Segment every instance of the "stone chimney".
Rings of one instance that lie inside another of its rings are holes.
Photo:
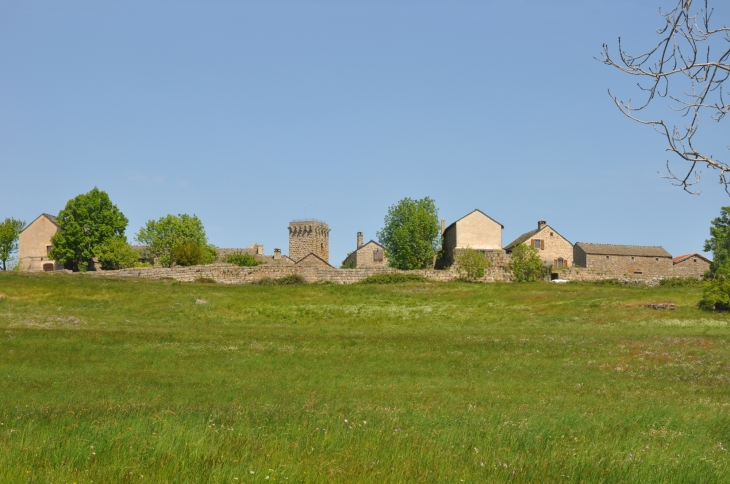
[[[357,249],[361,248],[363,245],[363,234],[362,232],[358,232],[357,235]]]
[[[446,226],[446,222],[444,218],[442,218],[441,221],[441,232],[442,236],[445,231]]]
[[[262,245],[257,245],[256,250],[256,254],[259,255],[263,255],[264,253],[264,246]]]
[[[543,229],[546,225],[546,221],[542,220],[541,220],[539,221],[538,222],[538,230]]]
[[[273,259],[276,260],[281,260],[281,249],[277,248],[274,249],[274,254]]]

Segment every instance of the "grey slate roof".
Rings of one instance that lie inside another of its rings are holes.
[[[524,242],[540,231],[541,229],[538,228],[531,231],[523,234],[506,246],[504,248],[505,250],[509,250],[518,245]]]
[[[601,255],[635,256],[646,257],[663,257],[670,258],[672,257],[662,246],[640,246],[624,245],[602,244],[597,244],[581,242],[576,242],[575,246],[581,248],[586,254]]]

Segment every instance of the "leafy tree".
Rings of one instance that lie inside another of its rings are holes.
[[[12,254],[18,250],[18,241],[19,235],[25,225],[25,222],[11,218],[6,218],[0,225],[0,260],[2,263],[2,270],[7,270],[7,262],[11,257]]]
[[[420,200],[405,198],[389,208],[384,223],[384,228],[376,233],[381,245],[385,247],[390,267],[405,270],[422,269],[432,266],[435,255],[439,248],[441,241],[440,226],[438,220],[438,212],[433,199],[426,197]]]
[[[53,247],[49,256],[76,271],[86,269],[90,260],[98,255],[102,246],[105,242],[114,238],[123,238],[129,220],[123,214],[111,201],[107,193],[96,188],[87,193],[79,195],[67,203],[64,209],[59,212],[57,219],[60,229],[51,239]]]
[[[713,252],[713,261],[710,267],[710,271],[713,277],[719,275],[730,276],[730,207],[722,207],[720,216],[716,218],[711,222],[710,233],[711,237],[705,241],[704,248],[704,252]]]
[[[513,274],[516,282],[533,282],[541,279],[545,273],[545,269],[541,260],[537,249],[531,246],[524,244],[519,244],[512,249],[509,267]]]
[[[491,267],[491,261],[487,259],[483,252],[467,247],[467,248],[458,250],[455,255],[455,268],[461,279],[470,282],[475,282],[483,278],[487,268]]]
[[[200,265],[203,260],[203,251],[200,245],[193,241],[188,241],[176,246],[173,250],[173,258],[175,263],[182,266],[189,266]]]
[[[105,241],[100,247],[98,253],[98,259],[103,270],[115,270],[127,268],[135,266],[139,260],[139,253],[132,248],[127,242],[126,237],[114,237]]]
[[[148,251],[163,266],[171,267],[175,262],[173,255],[174,248],[188,242],[194,242],[200,247],[203,254],[202,263],[213,263],[217,257],[217,252],[214,246],[208,244],[204,228],[200,219],[195,215],[180,214],[176,216],[170,214],[157,220],[150,220],[139,231],[136,236],[137,241],[147,246]]]

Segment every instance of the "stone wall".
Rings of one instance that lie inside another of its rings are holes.
[[[671,258],[665,257],[651,257],[619,255],[608,255],[586,254],[586,268],[597,271],[611,272],[616,275],[630,274],[672,276],[673,272],[673,262]]]
[[[701,278],[710,267],[710,263],[699,257],[693,256],[687,258],[673,265],[673,276],[686,278],[693,277]]]
[[[442,271],[429,269],[425,270],[403,271],[387,267],[352,269],[339,269],[331,267],[323,267],[296,265],[265,265],[253,267],[241,267],[229,264],[213,264],[201,266],[164,268],[157,267],[125,269],[114,271],[104,271],[85,274],[96,276],[126,277],[152,279],[171,279],[186,282],[191,282],[201,278],[208,278],[224,284],[243,284],[252,283],[264,278],[279,278],[299,273],[308,283],[327,281],[339,284],[348,284],[358,282],[370,276],[381,274],[407,273],[420,275],[431,280],[444,282],[458,278],[458,274],[452,270]],[[508,282],[512,280],[511,274],[502,267],[492,267],[486,272],[483,282]]]
[[[551,277],[565,280],[574,281],[586,281],[617,280],[623,283],[632,284],[646,284],[652,286],[658,285],[663,278],[671,276],[639,274],[620,274],[610,271],[603,271],[587,269],[579,267],[569,267],[571,268],[553,269]]]
[[[537,239],[541,240],[542,247],[538,250],[540,258],[547,263],[553,265],[558,258],[562,258],[566,263],[565,265],[569,266],[573,265],[573,245],[559,234],[553,229],[546,225],[523,243],[529,245],[533,245],[532,240]]]

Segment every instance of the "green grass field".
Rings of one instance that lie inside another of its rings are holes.
[[[380,285],[233,286],[108,279],[87,276],[2,274],[0,278],[0,482],[595,482],[727,482],[730,478],[730,317],[695,309],[702,288],[657,288],[598,285],[419,283]],[[679,306],[675,311],[652,310],[641,304],[669,301]]]

